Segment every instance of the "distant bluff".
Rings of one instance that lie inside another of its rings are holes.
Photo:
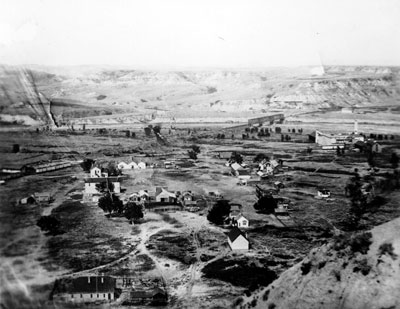
[[[390,309],[400,308],[400,219],[396,219],[375,228],[370,232],[364,233],[351,237],[340,237],[328,244],[314,250],[300,263],[285,272],[274,282],[266,288],[249,297],[240,298],[235,301],[233,308],[288,309],[344,308],[349,309]]]

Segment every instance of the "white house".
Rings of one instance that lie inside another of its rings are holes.
[[[128,169],[132,169],[132,167],[128,164],[124,162],[120,162],[117,166],[117,168],[121,170]]]
[[[156,190],[156,197],[155,195],[156,202],[171,203],[175,203],[177,198],[175,194],[168,191],[163,188],[157,187]]]
[[[248,228],[249,226],[249,220],[242,215],[240,215],[239,218],[236,219],[236,223],[238,228]]]
[[[246,236],[238,227],[233,227],[235,228],[232,228],[228,235],[228,243],[232,251],[248,251],[249,249],[249,241]]]
[[[139,167],[137,163],[132,161],[132,162],[127,165],[132,169],[138,169]]]
[[[146,163],[144,162],[139,162],[137,165],[139,169],[146,169]]]
[[[91,178],[102,177],[101,173],[101,169],[98,167],[94,167],[92,168],[91,168],[90,172],[90,176]]]

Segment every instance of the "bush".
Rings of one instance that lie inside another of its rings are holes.
[[[301,266],[302,275],[306,275],[310,272],[312,265],[312,263],[310,262],[303,262]]]
[[[378,250],[379,250],[379,255],[386,255],[386,254],[390,256],[393,260],[396,260],[398,256],[397,255],[394,251],[393,245],[390,243],[384,243],[382,244],[381,244]]]
[[[367,253],[372,242],[372,239],[371,241],[372,236],[371,232],[366,232],[357,235],[352,238],[350,244],[351,251],[354,253],[359,252],[363,254]]]
[[[364,259],[359,260],[356,262],[356,266],[353,268],[353,272],[361,272],[364,276],[368,275],[372,267],[368,264],[368,262],[366,258],[362,258]]]
[[[49,215],[51,216],[42,216],[37,222],[37,226],[39,226],[40,227],[42,231],[46,231],[47,232],[51,235],[55,235],[63,233],[60,230],[60,225],[61,225],[59,220],[53,216]]]

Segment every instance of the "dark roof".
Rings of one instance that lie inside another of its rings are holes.
[[[247,239],[245,235],[238,227],[233,227],[235,228],[232,228],[228,235],[228,237],[232,243],[234,241],[241,235],[246,239]]]
[[[116,284],[116,279],[108,276],[91,276],[89,277],[83,277],[62,279],[57,282],[55,291],[59,293],[110,293],[114,292]],[[88,281],[90,277],[90,282]]]
[[[107,182],[107,180],[111,182],[121,182],[121,177],[116,176],[114,177],[105,177],[89,178],[85,178],[85,183],[96,183]]]

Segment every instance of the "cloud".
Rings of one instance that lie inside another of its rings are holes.
[[[33,22],[26,22],[21,25],[17,27],[13,27],[12,25],[4,23],[0,24],[0,44],[5,45],[9,47],[15,44],[33,41],[36,37],[38,33],[38,25]]]

